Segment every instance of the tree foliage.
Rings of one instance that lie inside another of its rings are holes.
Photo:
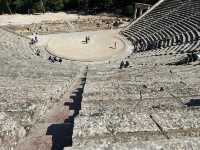
[[[125,7],[124,14],[127,16],[131,16],[129,17],[133,16],[134,12],[134,5],[128,5]]]
[[[121,10],[120,12],[130,16],[134,11],[134,3],[137,2],[154,4],[159,0],[0,0],[0,14],[7,13],[30,13],[37,12],[54,11],[58,11],[77,10],[91,10],[93,9],[102,11],[106,11],[110,10],[112,11],[117,10]]]
[[[65,10],[72,9],[76,9],[80,7],[80,4],[81,0],[64,0],[63,3],[64,1],[64,6]]]

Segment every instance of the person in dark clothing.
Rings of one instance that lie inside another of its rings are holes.
[[[48,60],[52,63],[56,62],[55,61],[53,57],[52,59],[52,56],[49,56]]]
[[[194,53],[191,54],[192,62],[194,62],[198,60],[198,55]]]
[[[41,50],[37,49],[35,54],[38,56],[40,56],[40,51]]]
[[[86,45],[88,42],[88,37],[86,36],[85,41]]]
[[[48,59],[51,63],[52,61],[52,57],[50,55]]]
[[[120,64],[119,70],[120,68],[121,70],[124,66],[124,61],[122,60]]]
[[[54,62],[59,60],[57,58],[55,55],[53,58]]]
[[[114,43],[114,47],[116,50],[117,46],[117,43],[115,41]]]
[[[130,65],[128,61],[126,61],[124,65],[124,68],[126,68]]]
[[[38,33],[36,33],[35,36],[35,37],[34,39],[36,44],[38,41]]]
[[[51,56],[49,56],[48,58],[49,62],[51,60]]]
[[[32,37],[31,40],[30,44],[32,45],[36,42],[35,41]]]
[[[62,62],[62,58],[59,58],[58,62],[61,64]]]

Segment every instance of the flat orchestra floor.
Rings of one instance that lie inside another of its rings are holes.
[[[105,30],[101,31],[80,32],[68,33],[63,33],[44,35],[40,35],[39,38],[39,44],[43,45],[47,45],[47,49],[50,53],[59,57],[72,60],[87,61],[99,61],[109,59],[113,57],[114,56],[119,56],[124,54],[127,53],[127,45],[124,39],[120,37],[117,30]],[[90,39],[87,44],[86,42],[86,37],[87,35]]]

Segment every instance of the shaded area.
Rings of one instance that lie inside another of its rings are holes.
[[[169,63],[166,65],[186,65],[192,62],[198,61],[199,57],[198,54],[194,53],[189,54],[188,52],[187,56],[186,56],[175,62]]]
[[[81,108],[82,95],[84,88],[86,80],[86,77],[82,77],[81,80],[80,88],[78,88],[74,91],[70,97],[73,101],[71,102],[65,102],[64,104],[65,106],[69,106],[69,110],[73,110],[74,111],[72,115],[70,116],[65,120],[64,119],[64,123],[56,124],[52,124],[48,127],[46,135],[52,135],[52,146],[51,150],[63,150],[65,146],[66,147],[71,147],[73,143],[72,137],[73,133],[74,125],[74,120],[77,115],[78,115]]]
[[[200,99],[199,98],[197,99],[191,99],[188,103],[184,104],[189,107],[198,106],[200,106]]]

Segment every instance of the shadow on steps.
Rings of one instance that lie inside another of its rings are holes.
[[[188,107],[199,107],[200,105],[200,99],[198,98],[193,98],[195,99],[191,99],[188,103],[184,104]]]
[[[74,102],[65,102],[64,105],[69,107],[69,110],[73,110],[74,111],[73,114],[64,120],[64,123],[56,124],[52,124],[48,127],[46,135],[51,135],[52,137],[52,146],[51,150],[63,150],[65,146],[66,147],[71,147],[73,143],[72,137],[73,133],[74,125],[74,120],[79,113],[80,109],[81,111],[81,106],[82,96],[86,80],[86,77],[79,79],[81,80],[80,88],[75,89],[75,90],[70,97],[73,101]],[[86,74],[84,75],[86,76]]]

